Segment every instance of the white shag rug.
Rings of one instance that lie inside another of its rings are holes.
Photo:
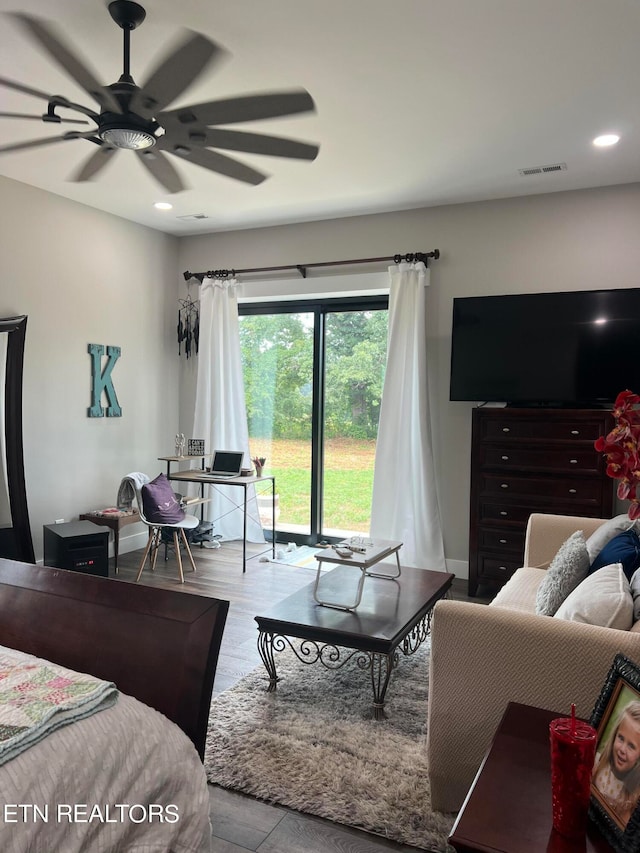
[[[276,653],[276,666],[280,680],[276,692],[267,693],[267,673],[262,665],[212,701],[204,765],[210,782],[263,799],[436,853],[451,853],[446,840],[456,815],[431,812],[427,772],[426,733],[428,690],[428,644],[424,644],[412,657],[401,655],[387,691],[386,720],[374,721],[369,670],[360,670],[354,657],[342,669],[330,671],[319,664],[301,664],[290,649]]]

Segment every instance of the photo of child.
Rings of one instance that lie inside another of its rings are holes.
[[[613,711],[613,730],[598,747],[594,764],[592,779],[592,790],[623,830],[640,801],[640,700],[618,702]]]

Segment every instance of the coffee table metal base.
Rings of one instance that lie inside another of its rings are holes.
[[[275,692],[279,678],[276,667],[275,653],[290,648],[301,662],[308,665],[319,663],[329,670],[336,670],[341,668],[354,658],[359,669],[370,673],[373,696],[373,712],[375,721],[386,718],[384,707],[386,694],[392,673],[399,663],[400,650],[406,656],[414,654],[428,636],[430,631],[432,610],[430,609],[418,623],[412,627],[396,648],[389,654],[359,649],[351,649],[329,643],[306,639],[301,640],[297,648],[291,638],[283,634],[260,630],[258,638],[258,650],[269,677],[267,692]],[[450,593],[446,592],[441,598],[448,598]]]

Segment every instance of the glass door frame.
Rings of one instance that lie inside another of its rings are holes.
[[[322,535],[322,502],[324,450],[324,389],[326,358],[326,314],[355,311],[388,310],[389,298],[386,294],[371,296],[337,297],[321,297],[253,302],[242,302],[238,304],[239,317],[269,314],[301,313],[314,314],[313,339],[313,363],[311,440],[310,534],[281,533],[283,539],[279,539],[276,528],[276,541],[293,541],[297,544],[316,545],[318,541],[337,542],[339,537]]]

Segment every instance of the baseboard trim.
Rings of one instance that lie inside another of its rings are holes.
[[[464,579],[468,579],[469,576],[468,561],[449,559],[450,558],[445,558],[447,569],[451,573],[455,574],[456,578]]]

